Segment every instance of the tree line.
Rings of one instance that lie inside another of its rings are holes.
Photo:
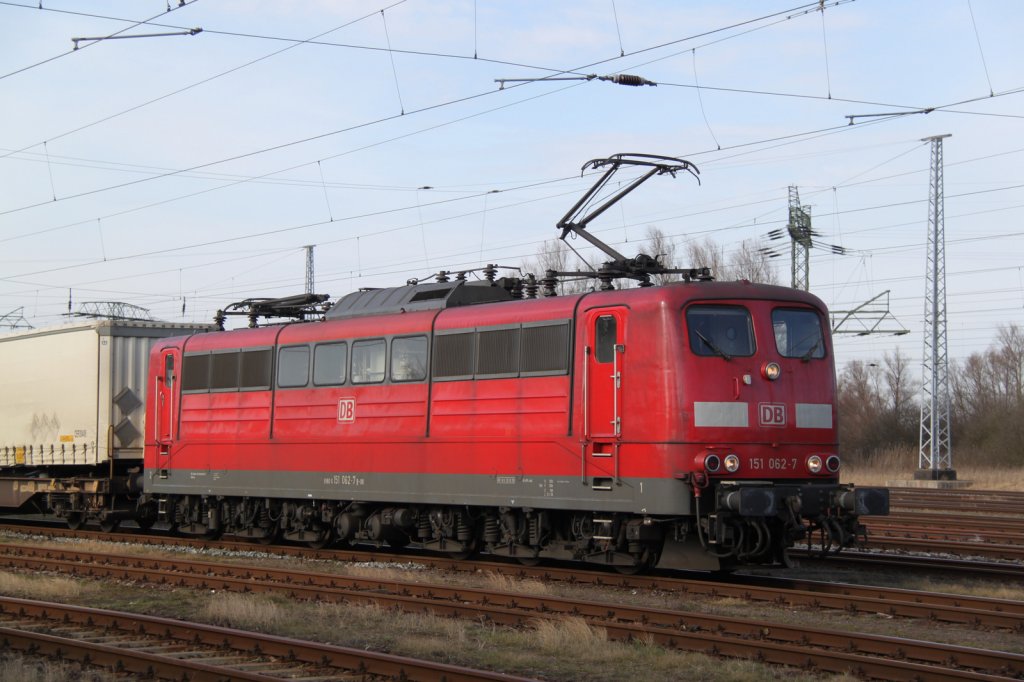
[[[949,363],[950,428],[954,467],[967,463],[984,466],[1024,466],[1024,332],[1016,323],[998,327],[995,339],[987,350],[973,353],[964,360]],[[883,355],[881,362],[850,361],[838,375],[838,416],[840,444],[845,460],[863,462],[888,449],[903,448],[919,449],[920,399],[920,365],[909,361],[908,357],[898,350]]]

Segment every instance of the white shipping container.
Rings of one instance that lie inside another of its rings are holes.
[[[157,339],[213,329],[213,325],[111,320],[98,320],[0,335],[0,466],[96,465],[115,459],[142,459],[145,424],[146,381],[149,353]]]

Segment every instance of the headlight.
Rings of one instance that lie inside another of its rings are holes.
[[[835,473],[839,471],[841,466],[840,458],[836,455],[831,455],[826,458],[825,462],[825,466],[827,470],[831,473]]]
[[[727,472],[732,473],[736,472],[740,467],[740,458],[735,454],[728,454],[724,459],[724,465]]]
[[[765,378],[771,381],[777,380],[781,374],[781,369],[780,365],[774,362],[769,362],[762,366],[762,373]]]
[[[716,454],[708,454],[704,459],[704,467],[707,472],[711,473],[715,473],[719,471],[721,467],[721,460]]]
[[[809,471],[813,474],[817,474],[821,471],[823,464],[821,457],[817,455],[811,455],[807,460],[807,467]]]

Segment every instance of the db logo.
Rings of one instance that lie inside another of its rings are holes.
[[[784,404],[770,403],[760,403],[758,407],[759,409],[759,423],[763,426],[786,426],[786,412]]]
[[[355,416],[356,402],[355,398],[340,398],[338,406],[338,422],[350,423],[355,421]]]

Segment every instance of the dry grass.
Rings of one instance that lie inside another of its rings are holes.
[[[93,583],[88,583],[66,578],[32,575],[27,576],[0,570],[0,594],[10,596],[47,601],[64,602],[86,598],[88,594],[96,592],[97,586]]]
[[[894,481],[912,480],[914,472],[918,467],[918,452],[912,448],[899,447],[886,449],[873,454],[866,461],[856,464],[844,464],[841,480],[859,485],[884,486]],[[972,482],[972,488],[978,490],[997,490],[1024,491],[1024,467],[1008,467],[974,466],[967,463],[957,463],[957,452],[953,451],[953,467],[956,471],[958,480]]]
[[[483,586],[490,590],[537,595],[550,595],[551,591],[546,583],[533,579],[521,579],[488,570],[482,582]]]
[[[101,670],[83,670],[78,664],[34,658],[26,658],[14,653],[2,652],[0,656],[0,682],[114,682],[126,678]]]
[[[279,623],[286,620],[287,608],[280,603],[281,599],[274,599],[269,596],[256,596],[248,594],[225,592],[212,592],[196,617],[204,622],[257,632],[270,632]]]

